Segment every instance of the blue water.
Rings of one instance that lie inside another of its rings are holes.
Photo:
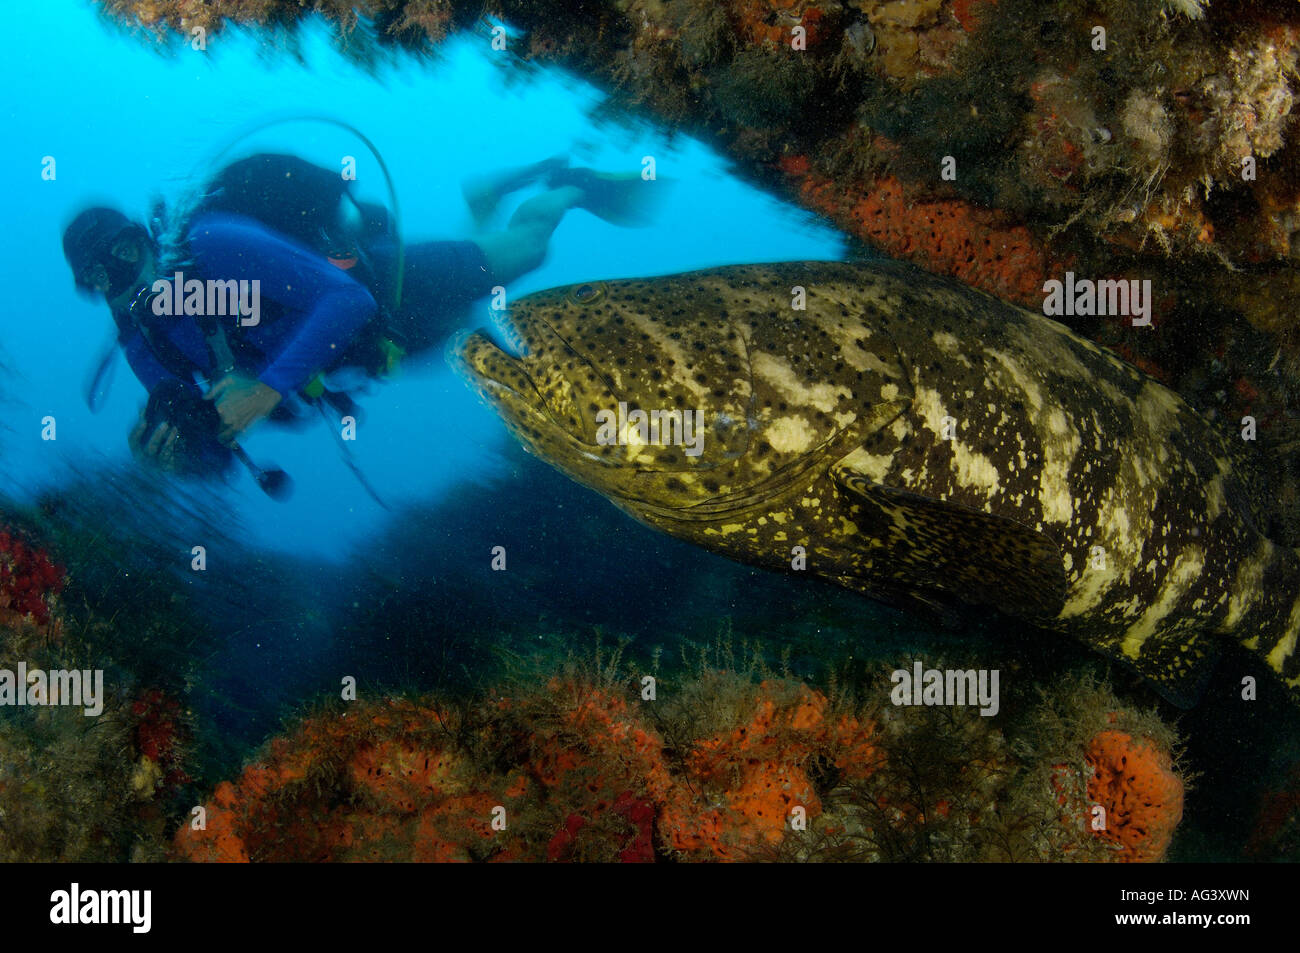
[[[7,369],[0,451],[7,493],[22,499],[58,485],[75,472],[108,472],[130,460],[125,438],[147,396],[119,356],[111,396],[96,416],[83,400],[83,382],[110,337],[108,309],[75,294],[59,241],[64,225],[87,204],[111,204],[142,221],[155,197],[174,199],[214,170],[213,158],[263,119],[323,114],[354,124],[376,143],[394,176],[407,240],[470,237],[474,230],[457,186],[465,175],[567,152],[575,163],[610,170],[640,170],[643,156],[654,156],[664,199],[654,228],[619,229],[578,210],[561,223],[544,266],[512,285],[510,295],[581,280],[666,273],[729,263],[843,257],[841,236],[730,175],[725,160],[698,142],[645,125],[596,125],[589,114],[603,94],[558,70],[541,70],[521,82],[483,36],[472,33],[445,43],[436,62],[404,61],[369,74],[336,51],[322,22],[301,33],[302,62],[237,29],[209,39],[208,50],[159,52],[103,22],[88,3],[54,0],[29,6],[0,37],[0,61],[6,74],[8,145],[0,157],[10,196],[0,246],[8,295],[0,361]],[[353,445],[358,462],[381,496],[393,506],[434,503],[463,481],[491,482],[501,477],[500,453],[508,437],[496,419],[437,358],[362,397],[367,417]],[[249,543],[324,560],[364,559],[364,543],[382,530],[388,514],[361,491],[322,424],[290,434],[263,425],[242,441],[253,458],[289,469],[297,487],[289,503],[270,502],[241,471],[228,486],[209,487],[231,522],[223,528]],[[344,155],[357,156],[359,195],[382,201],[387,196],[375,162],[353,136],[319,122],[281,124],[237,143],[226,159],[260,150],[289,151],[333,169]],[[45,416],[56,418],[57,440],[40,439]],[[487,323],[486,301],[465,319],[468,326]],[[56,161],[54,181],[41,179],[45,156]]]

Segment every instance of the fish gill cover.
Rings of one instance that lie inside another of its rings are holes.
[[[1296,859],[1300,600],[1293,394],[1300,366],[1290,311],[1298,198],[1293,110],[1300,9],[1289,3],[973,0],[500,3],[398,0],[230,5],[165,0],[40,5],[3,42],[13,96],[13,222],[2,241],[16,281],[0,364],[0,856],[8,860],[1128,861]]]

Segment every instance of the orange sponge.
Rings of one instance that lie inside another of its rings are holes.
[[[1041,305],[1043,283],[1053,266],[1044,250],[1024,226],[1006,222],[999,214],[956,198],[936,198],[909,187],[894,176],[885,176],[865,187],[846,186],[814,173],[801,177],[800,190],[804,203],[827,213],[858,235],[891,256],[908,260],[932,272],[956,277],[965,283],[1002,298],[1035,308]],[[788,162],[788,166],[797,170],[802,167]]]
[[[1093,736],[1086,758],[1094,773],[1087,786],[1089,799],[1106,809],[1106,827],[1096,835],[1116,845],[1119,861],[1148,862],[1162,860],[1183,814],[1184,785],[1172,768],[1169,755],[1148,739],[1138,738],[1120,730],[1104,730]]]

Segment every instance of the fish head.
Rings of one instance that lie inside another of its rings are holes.
[[[583,283],[520,297],[501,317],[505,336],[518,347],[511,355],[481,332],[463,334],[451,343],[449,360],[501,415],[528,450],[648,521],[747,505],[791,479],[850,451],[872,419],[874,401],[862,402],[861,393],[879,395],[887,378],[904,384],[905,375],[891,347],[882,360],[844,342],[862,339],[861,331],[824,325],[829,316],[791,310],[790,282],[759,266],[654,278]],[[902,404],[885,409],[892,420]]]

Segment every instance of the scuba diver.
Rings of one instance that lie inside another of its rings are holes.
[[[403,356],[422,354],[440,345],[455,328],[466,306],[543,263],[551,236],[566,213],[579,207],[617,224],[642,224],[640,179],[569,167],[566,159],[556,158],[467,181],[461,188],[476,223],[485,224],[504,195],[538,181],[548,188],[521,203],[503,230],[465,241],[428,241],[404,247],[383,206],[355,200],[344,177],[294,156],[264,153],[235,162],[218,172],[194,207],[168,230],[157,208],[150,228],[111,208],[91,207],[76,215],[63,234],[63,249],[78,289],[108,303],[116,328],[116,342],[151,397],[128,440],[135,454],[172,471],[194,474],[224,472],[237,457],[273,497],[283,471],[262,471],[238,448],[238,436],[264,418],[287,423],[299,418],[299,402],[356,414],[347,392],[327,388],[325,374],[344,368],[361,368],[370,379],[388,375]],[[227,292],[239,287],[238,308],[213,308],[212,284]],[[208,287],[207,297],[189,306],[193,278]],[[251,285],[256,301],[250,315],[246,291]],[[111,365],[111,351],[99,376]]]

